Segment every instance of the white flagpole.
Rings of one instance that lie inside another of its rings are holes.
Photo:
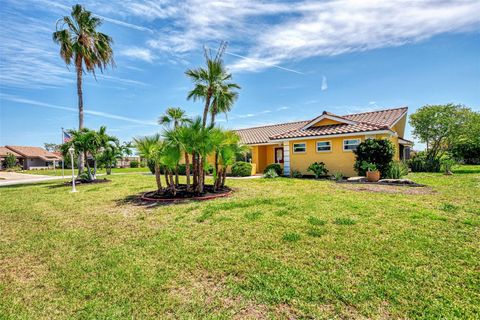
[[[65,160],[63,154],[62,157],[62,179],[65,179],[64,172],[64,162]],[[65,143],[64,142],[64,129],[63,127],[61,128],[62,132],[62,139],[61,144]]]

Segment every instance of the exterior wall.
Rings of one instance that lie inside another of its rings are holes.
[[[256,172],[262,174],[267,165],[275,163],[275,148],[282,147],[282,144],[277,144],[273,145],[264,145],[252,146],[252,161],[256,166]],[[284,164],[279,164],[282,165]]]
[[[398,138],[393,136],[389,137],[386,135],[357,135],[359,136],[338,137],[317,139],[313,139],[293,141],[289,141],[290,153],[290,164],[291,170],[299,170],[302,174],[311,175],[312,173],[307,171],[307,167],[314,162],[324,162],[331,175],[335,172],[340,172],[345,176],[355,176],[358,174],[354,171],[353,167],[355,160],[355,154],[351,151],[343,151],[343,140],[348,139],[360,139],[360,143],[367,138],[389,138],[394,144],[396,150],[394,160],[399,160],[399,151]],[[325,152],[317,152],[316,147],[316,141],[330,141],[331,145],[331,151]],[[306,153],[293,153],[293,143],[306,143]]]
[[[26,158],[24,162],[24,169],[29,169],[33,167],[46,167],[48,166],[46,162],[45,161],[38,158]]]

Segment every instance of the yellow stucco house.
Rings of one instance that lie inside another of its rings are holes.
[[[355,157],[353,151],[361,141],[371,138],[381,138],[391,140],[396,149],[395,160],[408,158],[409,148],[413,143],[404,138],[408,107],[398,108],[339,116],[325,111],[319,116],[311,120],[277,124],[237,130],[242,142],[251,147],[252,157],[253,173],[262,173],[266,166],[273,163],[278,163],[283,166],[285,175],[289,175],[293,170],[297,170],[304,174],[308,174],[307,169],[311,163],[323,161],[330,173],[340,172],[345,176],[352,176],[356,175],[353,168]]]

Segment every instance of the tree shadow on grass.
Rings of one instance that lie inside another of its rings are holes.
[[[148,208],[153,208],[166,206],[174,204],[175,203],[164,203],[152,201],[148,201],[141,199],[143,192],[133,195],[129,195],[123,198],[115,200],[116,205],[118,206],[131,205]]]

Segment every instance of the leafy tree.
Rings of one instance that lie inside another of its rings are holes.
[[[480,164],[480,112],[469,111],[467,115],[467,119],[465,124],[459,137],[453,141],[450,151],[452,155],[457,161],[461,161],[467,164]]]
[[[470,110],[462,105],[447,104],[445,105],[427,105],[420,108],[410,116],[410,124],[413,128],[413,136],[426,144],[426,156],[427,162],[440,157],[456,143],[464,130]]]
[[[5,164],[7,169],[10,169],[15,167],[17,163],[17,159],[15,155],[11,153],[7,153],[6,157],[5,158]]]
[[[91,12],[84,9],[81,5],[77,4],[72,7],[71,16],[65,16],[57,21],[56,30],[53,34],[53,41],[60,46],[60,55],[68,67],[71,63],[75,66],[77,82],[78,108],[79,110],[79,130],[83,130],[84,124],[83,98],[82,83],[82,76],[84,71],[91,72],[95,77],[95,69],[98,68],[102,72],[109,65],[114,65],[112,45],[113,41],[111,37],[96,30],[102,23],[101,19],[94,16]],[[83,171],[83,156],[79,160],[79,172]]]
[[[44,146],[45,150],[49,151],[50,152],[56,152],[60,151],[60,147],[61,145],[53,143],[44,143]]]
[[[366,170],[363,166],[363,162],[374,164],[379,171],[382,177],[385,177],[389,171],[392,160],[395,153],[395,149],[391,141],[384,139],[368,139],[360,143],[358,147],[354,152],[356,156],[356,160],[354,164],[354,168],[358,173],[360,175],[365,175]]]

